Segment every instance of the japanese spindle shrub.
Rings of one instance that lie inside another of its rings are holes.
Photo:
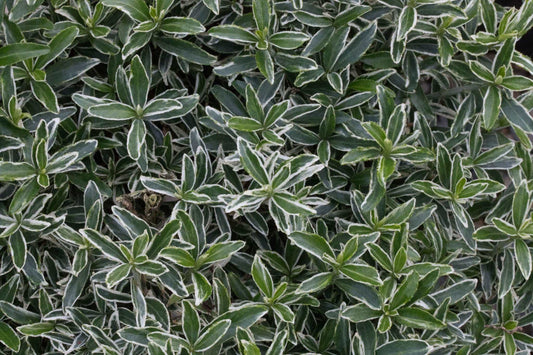
[[[433,354],[530,354],[533,348],[533,289],[532,266],[533,116],[533,61],[515,49],[515,44],[533,25],[533,0],[525,0],[519,9],[502,7],[485,0],[1,0],[0,23],[0,354],[92,354],[133,355],[240,354],[246,355],[317,354],[412,355]]]

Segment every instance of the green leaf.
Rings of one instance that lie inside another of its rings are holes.
[[[385,147],[385,141],[387,138],[386,133],[380,125],[374,122],[370,121],[371,122],[363,122],[362,126],[368,134],[372,136],[372,137],[382,148]]]
[[[512,208],[512,220],[515,227],[518,231],[521,228],[523,223],[526,218],[529,211],[530,204],[529,201],[529,194],[528,185],[526,181],[522,181],[516,190],[513,197]]]
[[[128,277],[130,273],[131,269],[131,265],[127,264],[119,264],[106,275],[106,282],[107,286],[111,288],[118,284],[121,281]]]
[[[27,258],[27,244],[26,240],[20,229],[10,236],[9,241],[9,246],[14,266],[19,270],[23,268],[26,262]]]
[[[401,224],[407,221],[411,216],[414,210],[416,201],[414,199],[410,199],[410,200],[400,205],[393,210],[388,214],[380,221],[380,225],[396,225]]]
[[[137,262],[135,265],[135,269],[138,273],[149,276],[159,276],[167,272],[168,270],[163,264],[157,261],[153,261],[147,260],[140,263]]]
[[[331,146],[329,142],[330,141],[322,140],[318,145],[317,150],[317,154],[319,158],[322,163],[326,163],[330,160],[331,154]]]
[[[272,309],[275,314],[286,323],[294,323],[295,316],[294,312],[290,309],[290,307],[285,304],[279,303],[275,303],[277,304],[272,305]]]
[[[417,308],[405,307],[398,310],[398,317],[395,318],[399,323],[409,327],[420,329],[424,329],[435,330],[443,328],[445,324],[436,318],[430,313],[424,310]]]
[[[406,276],[404,280],[400,285],[394,295],[390,303],[390,309],[396,309],[410,301],[415,294],[418,286],[419,278],[418,274],[415,271]]]
[[[324,238],[317,234],[310,233],[304,232],[293,232],[289,237],[290,240],[300,248],[320,259],[322,259],[324,254],[325,254],[333,258],[335,257],[334,253],[329,244]]]
[[[88,109],[88,113],[96,117],[108,120],[118,121],[132,119],[137,117],[137,113],[131,106],[121,103],[117,102],[108,103],[92,106]]]
[[[484,152],[480,154],[474,159],[473,163],[477,165],[482,165],[494,163],[505,157],[513,148],[513,144],[506,144],[497,146]]]
[[[175,34],[195,34],[200,33],[205,31],[205,28],[200,22],[193,18],[181,17],[165,17],[161,23],[159,29],[164,32]]]
[[[287,31],[276,32],[276,33],[269,37],[269,42],[273,45],[279,48],[289,50],[294,49],[300,47],[304,43],[309,40],[309,36],[301,32]]]
[[[151,30],[146,32],[136,32],[131,35],[127,40],[122,50],[122,57],[126,58],[135,53],[144,46],[153,38]],[[109,46],[109,42],[105,41],[101,42],[104,48],[99,50],[106,54],[110,52],[114,55],[114,46]],[[150,21],[151,22],[144,22],[149,24],[149,26],[153,26],[154,23]],[[117,52],[119,52],[119,48],[117,48]]]
[[[448,298],[450,298],[450,304],[453,304],[464,298],[474,290],[477,284],[477,280],[466,279],[452,284],[452,285],[442,290],[436,292],[430,295],[439,303],[443,302]]]
[[[144,121],[139,119],[135,119],[128,133],[127,140],[127,148],[129,156],[133,159],[136,160],[140,159],[142,152],[142,148],[145,143],[146,135],[146,127]]]
[[[228,121],[228,126],[234,129],[241,131],[248,132],[252,132],[257,131],[263,129],[262,123],[253,118],[237,116],[233,116]]]
[[[380,317],[382,315],[382,311],[369,308],[367,305],[361,303],[356,305],[347,307],[342,311],[342,317],[347,319],[355,323],[359,323]]]
[[[80,231],[83,236],[88,240],[97,248],[107,257],[118,262],[128,263],[128,260],[121,250],[119,246],[111,240],[108,236],[104,235],[99,232],[95,230],[89,229],[84,229]]]
[[[502,232],[498,229],[492,226],[485,226],[476,230],[476,231],[473,236],[476,240],[485,241],[492,241],[496,242],[501,241],[505,241],[509,239],[509,236],[505,233]]]
[[[135,238],[141,235],[147,231],[150,235],[150,228],[146,222],[131,212],[126,209],[117,206],[113,206],[112,209],[113,214],[118,218],[118,222],[125,228],[126,228],[131,238]]]
[[[10,137],[2,136],[0,136],[0,152],[1,152],[22,148],[24,145],[19,139]]]
[[[321,138],[326,139],[330,137],[334,132],[336,124],[336,115],[333,106],[328,106],[324,114],[324,119],[323,117],[321,124],[320,122],[319,133]]]
[[[213,320],[212,324],[218,321],[226,319],[231,321],[231,325],[230,327],[220,341],[224,341],[234,336],[238,327],[244,328],[244,329],[248,328],[254,324],[264,315],[268,312],[268,308],[266,306],[257,304],[247,304],[225,313],[218,317]]]
[[[79,29],[73,25],[72,27],[68,27],[56,34],[48,44],[50,51],[37,59],[34,66],[36,68],[42,68],[51,62],[56,58],[70,46],[78,35],[79,33]]]
[[[348,240],[344,245],[344,247],[339,255],[338,254],[337,260],[339,263],[344,264],[352,260],[358,250],[359,246],[359,238],[360,237],[356,236]],[[367,236],[373,238],[377,238],[378,237],[378,233],[374,233]]]
[[[450,64],[455,50],[452,44],[448,38],[444,36],[440,37],[438,37],[438,43],[439,53],[441,60],[441,65],[447,68]],[[460,41],[458,44],[457,42],[457,47],[459,47]]]
[[[2,311],[5,316],[13,321],[18,324],[26,325],[27,324],[31,324],[39,322],[41,318],[39,314],[29,311],[21,307],[16,306],[8,302],[2,300],[0,303],[0,311]]]
[[[487,68],[483,65],[478,62],[474,61],[470,61],[469,64],[471,71],[479,78],[484,81],[490,82],[494,82],[495,78],[493,73]]]
[[[39,143],[35,146],[34,155],[34,160],[36,164],[38,169],[41,170],[46,168],[48,164],[48,150],[47,143],[45,139],[41,139]]]
[[[65,83],[68,85],[72,83],[85,73],[100,63],[100,60],[96,58],[89,58],[82,56],[78,56],[57,60],[46,68],[46,82],[53,87],[57,87]]]
[[[147,231],[145,231],[145,232],[135,238],[131,252],[134,258],[135,257],[143,255],[149,241],[149,236]]]
[[[377,174],[381,185],[384,186],[386,181],[394,172],[396,168],[396,160],[392,158],[383,156],[378,160],[377,169]]]
[[[315,14],[310,12],[302,11],[298,11],[294,13],[296,18],[299,22],[314,27],[328,27],[332,25],[331,19],[321,14]]]
[[[195,350],[201,352],[206,351],[214,346],[221,340],[228,330],[232,322],[228,319],[223,319],[213,323],[203,330],[203,333],[198,339],[193,346]]]
[[[87,262],[85,266],[75,275],[72,276],[68,282],[64,292],[63,299],[63,305],[66,307],[71,307],[76,301],[79,298],[88,279],[90,274],[91,263]]]
[[[162,50],[168,53],[178,57],[192,63],[203,65],[209,65],[216,61],[217,58],[202,49],[196,45],[190,42],[177,38],[172,38],[167,37],[163,38],[156,38],[154,41]]]
[[[267,185],[269,182],[269,178],[265,168],[262,163],[261,159],[259,157],[248,145],[244,140],[240,139],[237,141],[237,145],[240,158],[242,164],[247,173],[251,175],[254,179],[262,185]]]
[[[373,147],[358,147],[351,150],[345,154],[341,160],[341,164],[355,164],[362,161],[373,160],[378,159],[381,154],[381,150],[377,148]]]
[[[514,338],[512,334],[508,333],[504,333],[504,339],[503,343],[506,355],[514,355],[516,352],[516,346]]]
[[[295,215],[300,215],[313,214],[317,212],[315,210],[297,201],[294,197],[289,194],[285,193],[275,193],[271,198],[273,203],[278,207],[288,214]]]
[[[344,93],[344,84],[341,77],[338,73],[334,72],[335,73],[328,73],[326,76],[328,82],[331,86],[337,93],[342,94]]]
[[[143,108],[145,106],[150,86],[150,81],[148,75],[142,62],[139,56],[135,56],[131,62],[131,75],[130,84],[132,100],[134,106]]]
[[[361,5],[357,5],[355,6],[349,7],[345,10],[336,16],[333,25],[338,28],[339,28],[353,21],[373,9],[369,6]]]
[[[262,353],[261,352],[258,346],[254,344],[247,340],[240,340],[239,343],[239,347],[242,349],[241,352],[244,355],[259,355]]]
[[[203,2],[213,13],[218,14],[219,12],[220,4],[220,0],[202,0]]]
[[[388,139],[392,141],[393,145],[397,145],[405,128],[407,117],[406,106],[403,104],[396,107],[388,120],[386,134]]]
[[[50,49],[48,46],[39,44],[31,43],[13,43],[5,45],[0,48],[0,66],[7,66],[15,64],[24,60],[32,58],[41,56],[49,53]]]
[[[529,344],[529,345],[533,344],[533,337],[530,336],[524,333],[518,332],[517,332],[513,334],[514,339],[519,341],[525,344]]]
[[[250,116],[260,122],[264,122],[264,114],[263,109],[255,91],[251,85],[247,85],[245,90],[246,98],[246,108]]]
[[[515,46],[515,38],[507,38],[504,42],[497,53],[493,63],[492,70],[494,72],[496,72],[502,67],[508,68],[510,64],[512,59]]]
[[[189,301],[184,301],[182,304],[182,319],[183,329],[186,339],[191,343],[195,343],[200,335],[200,319],[197,312],[194,308]]]
[[[440,183],[446,188],[450,188],[450,175],[452,167],[452,163],[450,155],[448,151],[444,145],[438,143],[437,150],[437,171]]]
[[[142,176],[140,180],[144,187],[159,194],[171,196],[175,197],[179,195],[180,189],[178,185],[171,181],[166,179],[153,178],[145,176]]]
[[[148,347],[154,344],[150,343],[149,335],[158,330],[158,328],[154,327],[125,327],[117,332],[120,338],[131,344],[135,344]]]
[[[17,331],[27,336],[33,337],[34,336],[39,336],[42,334],[47,333],[51,331],[55,328],[55,324],[52,322],[39,322],[41,323],[36,323],[25,325],[24,325],[17,327]]]
[[[286,70],[290,72],[298,72],[314,70],[318,69],[317,63],[312,59],[303,56],[291,55],[279,52],[275,55],[276,62],[279,66]]]
[[[515,91],[519,91],[528,90],[532,88],[533,88],[533,80],[523,76],[509,76],[504,78],[501,84],[501,85],[508,89]]]
[[[349,264],[347,265],[343,265],[339,270],[345,275],[355,281],[374,286],[381,286],[382,282],[376,269],[370,266],[357,264]]]
[[[417,21],[417,13],[416,8],[411,6],[407,6],[402,9],[399,18],[398,25],[397,40],[403,40],[416,25]]]
[[[269,28],[270,20],[270,0],[252,0],[252,4],[253,16],[258,29],[262,31]]]
[[[117,355],[120,354],[120,350],[110,337],[105,333],[103,329],[94,325],[88,324],[83,324],[82,326],[84,331],[100,346],[106,349],[106,351],[113,355]]]
[[[112,7],[116,8],[125,13],[133,19],[141,22],[150,20],[150,16],[148,7],[144,1],[140,0],[102,0],[102,4],[106,6]]]
[[[208,264],[223,260],[230,257],[245,246],[245,243],[242,241],[228,241],[226,242],[216,243],[209,248],[201,257],[200,261],[204,264]]]
[[[367,246],[369,252],[373,259],[377,262],[384,268],[387,270],[392,272],[393,268],[392,262],[390,258],[381,247],[380,247],[376,244],[370,244],[370,242]]]
[[[151,121],[171,119],[174,116],[180,116],[180,110],[187,110],[182,103],[175,99],[155,99],[148,102],[143,111],[143,119]]]
[[[400,355],[423,355],[427,354],[430,348],[426,342],[419,340],[405,340],[394,340],[387,343],[379,347],[376,351],[376,355],[387,355],[391,354]]]
[[[20,340],[16,334],[11,327],[4,322],[0,321],[0,342],[2,343],[10,349],[16,352],[18,352],[20,348]]]
[[[221,26],[216,26],[209,29],[208,34],[213,37],[229,41],[234,41],[244,43],[256,43],[258,40],[254,34],[247,30],[241,27],[234,25],[219,25]]]
[[[270,54],[267,50],[257,50],[255,56],[257,66],[259,70],[265,77],[269,83],[274,84],[274,64],[272,58]]]
[[[12,216],[21,211],[30,204],[32,200],[36,197],[39,192],[40,188],[36,178],[32,178],[21,185],[14,195],[9,206],[9,212]]]
[[[164,226],[162,230],[154,237],[150,243],[146,252],[147,257],[153,259],[159,255],[163,250],[165,248],[170,244],[172,240],[174,235],[177,234],[180,224],[178,220],[172,220]]]
[[[333,274],[330,272],[320,273],[315,275],[301,283],[295,293],[312,293],[317,292],[325,288],[330,285],[333,279]]]
[[[266,296],[270,298],[273,296],[274,288],[274,284],[271,276],[268,270],[262,262],[259,256],[256,254],[252,265],[251,274],[254,281],[258,287]]]
[[[359,32],[344,48],[340,54],[333,67],[332,71],[337,71],[342,69],[358,61],[368,49],[374,40],[377,29],[377,25],[376,22],[373,22]]]
[[[54,92],[48,83],[41,81],[37,81],[31,80],[31,88],[32,92],[38,101],[50,111],[54,113],[59,113],[59,108],[57,98]]]
[[[504,115],[508,121],[522,129],[528,132],[533,132],[533,118],[529,114],[525,107],[515,100],[504,95],[502,98],[501,108]]]
[[[532,270],[532,260],[531,253],[528,246],[527,246],[526,242],[521,239],[516,239],[514,243],[514,247],[516,260],[520,270],[525,279],[528,280]]]
[[[288,330],[284,330],[276,333],[269,348],[268,349],[265,355],[282,355],[284,352],[286,346],[288,335]]]
[[[264,121],[264,126],[268,128],[269,127],[282,117],[287,110],[288,106],[288,101],[283,101],[283,102],[273,105],[269,110]]]
[[[179,210],[177,214],[181,222],[181,228],[179,233],[181,238],[186,242],[194,246],[195,252],[197,253],[200,246],[200,240],[197,226],[194,223],[190,216],[184,210]]]
[[[407,261],[407,253],[404,247],[401,247],[398,251],[394,257],[393,266],[393,271],[396,273],[400,273],[403,269]]]
[[[486,30],[491,33],[496,33],[497,19],[496,9],[494,3],[488,0],[481,0],[480,9],[481,15],[481,19]]]
[[[251,55],[244,55],[242,56],[237,56],[232,58],[232,60],[220,65],[215,67],[213,70],[216,75],[224,76],[229,77],[233,75],[250,71],[256,69],[257,65],[255,60],[255,56]]]
[[[382,315],[379,319],[378,321],[377,330],[381,333],[385,333],[389,331],[391,329],[392,325],[392,321],[391,317],[386,315]]]
[[[131,250],[133,257],[136,257],[144,254],[144,252],[149,241],[149,236],[147,231],[145,231],[145,232],[135,238]]]
[[[160,252],[161,257],[165,258],[174,262],[179,265],[184,267],[189,268],[195,267],[197,262],[195,258],[191,254],[191,253],[184,249],[170,246],[164,249]]]
[[[482,112],[484,127],[489,130],[493,128],[498,118],[500,112],[500,108],[502,100],[501,92],[497,87],[493,86],[489,86],[484,96],[483,103],[483,108]]]
[[[197,272],[193,272],[192,277],[194,289],[195,305],[198,306],[201,304],[211,296],[212,288],[211,284],[209,282],[203,274]]]

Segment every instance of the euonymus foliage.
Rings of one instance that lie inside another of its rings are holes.
[[[432,354],[529,354],[533,348],[533,292],[532,263],[533,119],[533,60],[514,49],[516,43],[533,25],[533,0],[525,0],[519,9],[502,7],[486,0],[0,0],[0,354],[241,354],[245,355],[318,354],[411,355]]]

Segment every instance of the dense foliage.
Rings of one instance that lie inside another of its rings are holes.
[[[515,49],[515,43],[533,26],[533,1],[526,0],[520,9],[503,8],[489,0],[197,0],[97,0],[1,0],[0,63],[1,100],[0,117],[0,353],[39,354],[352,354],[529,354],[533,346],[533,305],[531,192],[533,188],[532,140],[533,61]]]

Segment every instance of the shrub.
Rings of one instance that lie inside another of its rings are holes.
[[[532,221],[530,211],[533,168],[531,157],[533,62],[515,49],[515,44],[533,25],[533,1],[526,0],[520,9],[504,8],[488,0],[331,0],[327,1],[231,0],[173,1],[112,0],[2,0],[0,64],[2,106],[0,118],[0,353],[39,354],[79,353],[128,354],[428,354],[529,354],[533,345]]]

